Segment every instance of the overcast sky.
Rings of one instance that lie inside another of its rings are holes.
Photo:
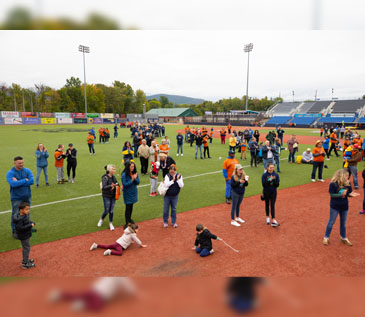
[[[245,95],[246,88],[247,55],[243,51],[243,44],[253,42],[254,47],[250,57],[250,70],[249,95],[259,97],[275,97],[280,94],[285,100],[292,100],[292,91],[295,91],[295,99],[302,100],[312,98],[318,89],[318,98],[325,99],[331,98],[331,88],[335,89],[335,97],[344,98],[357,98],[365,93],[365,31],[171,31],[0,31],[0,81],[9,85],[14,82],[24,87],[31,87],[38,82],[57,88],[63,87],[67,78],[74,76],[83,80],[82,54],[78,50],[78,44],[89,45],[92,53],[86,55],[87,83],[102,83],[110,86],[115,79],[131,84],[134,89],[143,89],[148,95],[157,93],[176,94],[212,100]]]
[[[365,21],[364,17],[365,5],[364,0],[231,0],[102,0],[1,0],[0,21],[4,19],[8,10],[19,4],[27,7],[37,14],[41,14],[46,17],[63,15],[75,18],[84,18],[91,11],[96,11],[115,18],[125,27],[135,26],[141,29],[270,29],[365,29]]]

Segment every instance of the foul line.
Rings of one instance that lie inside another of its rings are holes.
[[[40,207],[61,203],[66,202],[83,199],[95,197],[103,195],[100,193],[96,194],[77,197],[56,201],[35,205],[31,206],[32,209],[39,207]],[[206,173],[189,176],[182,178],[184,179],[188,179],[203,176],[215,174],[220,173],[222,173],[222,169],[218,171],[210,172]],[[1,210],[0,215],[3,214],[9,213],[13,210],[5,210],[7,211],[2,211]],[[136,186],[139,188],[150,186],[150,184],[145,184],[143,185]],[[242,166],[245,168],[250,167],[250,165],[245,165],[247,166]],[[279,160],[284,160],[289,158],[282,158]]]

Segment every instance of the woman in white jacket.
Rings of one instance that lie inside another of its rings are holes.
[[[143,245],[141,241],[138,239],[137,235],[138,229],[138,225],[136,224],[128,224],[128,226],[125,230],[122,236],[113,244],[109,245],[105,245],[93,243],[91,247],[90,246],[90,251],[94,250],[98,248],[107,249],[104,253],[104,255],[116,255],[121,256],[124,250],[126,250],[130,245],[132,243],[136,242],[139,246],[144,248],[148,246],[147,245]]]

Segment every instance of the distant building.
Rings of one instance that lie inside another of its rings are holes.
[[[195,117],[199,115],[196,112],[189,108],[157,108],[149,110],[146,114],[149,115],[158,115],[160,120],[160,121],[169,122],[178,122],[182,123],[184,119],[184,118],[191,117]]]

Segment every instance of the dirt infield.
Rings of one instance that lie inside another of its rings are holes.
[[[297,137],[299,144],[315,144],[315,142],[319,139],[324,139],[319,136],[319,134],[314,134],[316,135],[310,136],[297,135]],[[221,128],[213,128],[213,138],[219,139],[220,141],[220,132],[219,132]],[[260,128],[260,142],[265,140],[266,134],[261,131],[263,129],[270,130],[274,130],[274,128]],[[286,143],[291,136],[293,134],[289,133],[285,133],[283,137],[283,142]],[[181,130],[176,130],[176,132],[181,132],[184,136],[185,132],[184,129],[179,129]],[[246,128],[247,127],[235,127],[236,130],[242,130]],[[226,143],[228,146],[228,142],[229,136],[227,133],[226,139]],[[208,132],[210,132],[210,129],[208,129]],[[287,132],[290,131],[289,129]],[[253,130],[255,130],[254,127]]]
[[[103,243],[113,243],[122,233],[120,226],[113,232],[107,230],[38,245],[32,247],[31,255],[36,261],[37,267],[30,270],[22,270],[20,266],[21,250],[14,250],[0,254],[0,276],[30,276],[53,277],[76,276],[232,276],[254,276],[277,277],[300,276],[365,276],[365,233],[363,229],[365,216],[358,213],[362,206],[362,196],[350,199],[350,209],[347,223],[348,235],[354,246],[350,248],[339,242],[339,219],[334,225],[329,246],[323,246],[321,242],[328,219],[329,209],[328,180],[324,183],[315,183],[279,190],[277,205],[277,219],[282,225],[276,229],[265,224],[264,203],[256,196],[245,198],[241,208],[241,216],[247,223],[238,228],[230,225],[230,205],[222,204],[185,212],[178,215],[179,228],[163,228],[161,218],[140,223],[139,237],[148,247],[144,249],[133,245],[121,256],[103,256],[103,250],[88,251],[92,242]],[[195,237],[195,226],[199,222],[237,249],[240,253],[235,253],[221,242],[214,240],[213,245],[216,252],[207,258],[201,258],[191,250]],[[222,184],[222,198],[225,192]]]

